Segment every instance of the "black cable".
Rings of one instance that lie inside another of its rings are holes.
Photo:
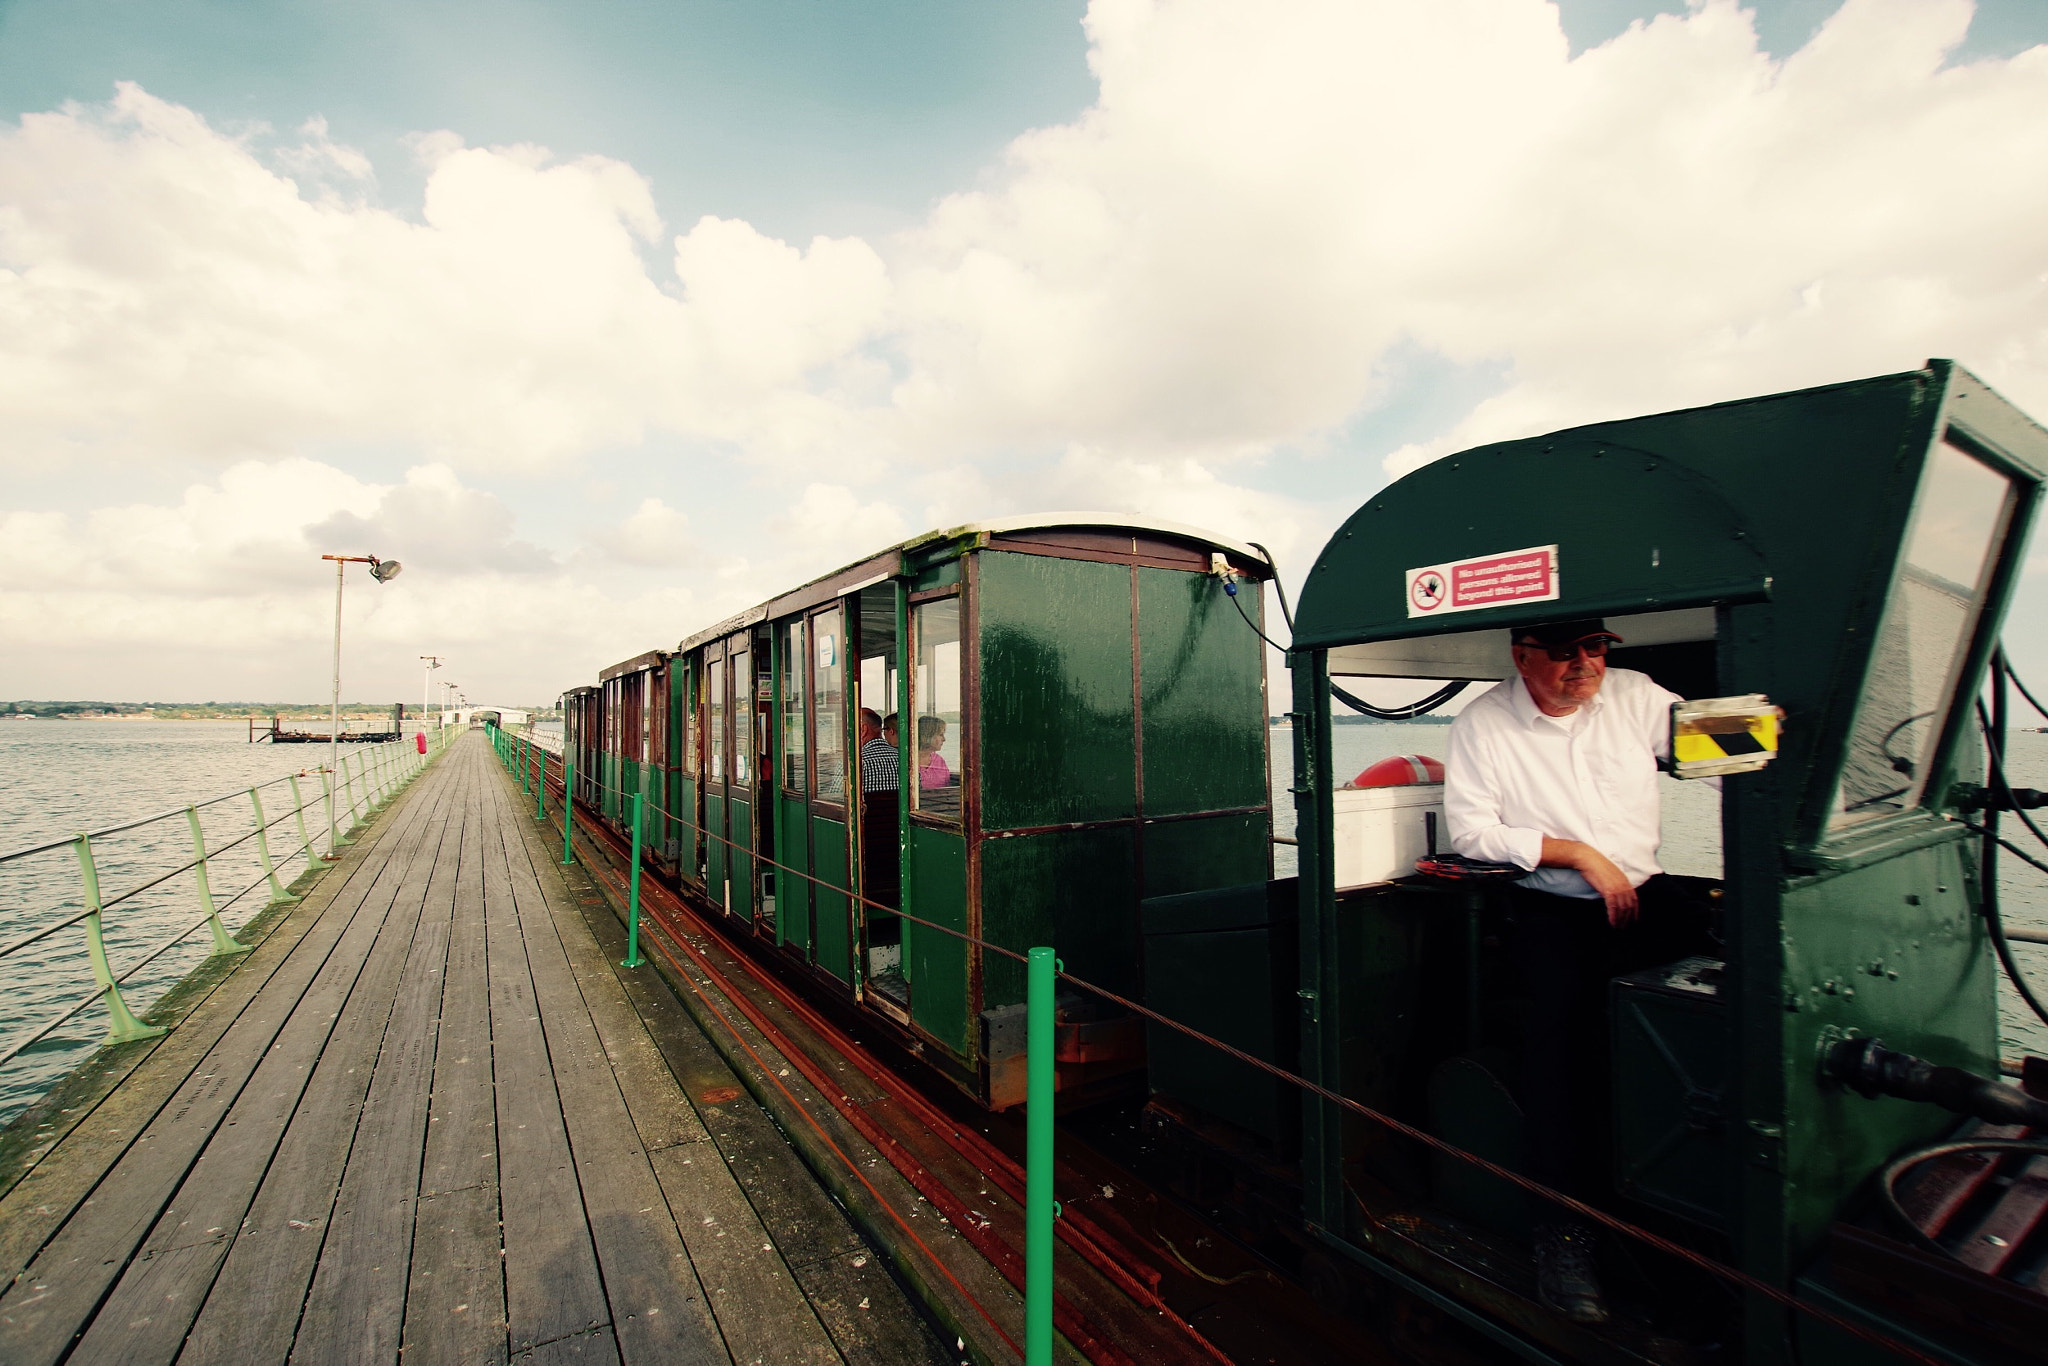
[[[2036,698],[2012,669],[2008,658],[2001,645],[1995,657],[1994,666],[2002,670],[2004,677],[2011,682],[2021,695],[2044,719],[2048,719],[2048,709]]]
[[[1472,680],[1452,680],[1437,691],[1416,701],[1390,708],[1383,708],[1367,702],[1332,682],[1326,684],[1331,695],[1356,712],[1377,720],[1402,721],[1430,713],[1469,687]],[[1271,639],[1252,621],[1240,600],[1234,580],[1226,578],[1224,584],[1226,594],[1237,608],[1239,615],[1262,641],[1285,655],[1292,652]],[[1283,616],[1292,634],[1294,623],[1275,565],[1274,586]],[[1251,546],[1267,556],[1269,567],[1273,565],[1271,551],[1252,541]]]
[[[1996,821],[2000,810],[1994,805],[1987,813],[1981,861],[1983,908],[1996,955],[2008,978],[2027,1005],[2044,1024],[2048,1024],[2048,1009],[2036,995],[2012,954],[2003,925],[1997,881],[1996,853],[2003,841],[1997,836]],[[1994,731],[1992,719],[1980,697],[1974,707],[1986,741],[1988,761],[1987,770],[1994,787],[1994,804],[2001,794],[2010,807],[2011,795],[2003,773],[2002,735]],[[2003,675],[1993,657],[1994,694],[1998,703],[1999,720],[2003,722],[2002,688]],[[2016,812],[2037,835],[2041,834],[2024,812]]]
[[[1888,1212],[1920,1247],[1946,1260],[1954,1260],[1955,1254],[1943,1247],[1908,1214],[1897,1196],[1896,1185],[1900,1177],[1910,1168],[1935,1158],[1970,1152],[2026,1153],[2048,1156],[2048,1142],[2011,1139],[2003,1140],[1980,1139],[1943,1143],[1908,1153],[1889,1164],[1882,1172],[1878,1184],[1880,1198]]]

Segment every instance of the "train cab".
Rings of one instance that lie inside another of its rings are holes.
[[[1333,719],[1357,693],[1465,704],[1491,686],[1518,687],[1510,635],[1538,624],[1596,618],[1621,639],[1607,658],[1743,724],[1711,725],[1745,761],[1721,763],[1719,800],[1664,777],[1666,804],[1696,813],[1713,865],[1698,870],[1716,922],[1709,951],[1609,982],[1599,1124],[1605,1176],[1595,1204],[1837,1316],[1831,1324],[1632,1243],[1606,1259],[1615,1316],[1599,1327],[1567,1321],[1536,1298],[1528,1242],[1540,1198],[1310,1092],[1290,1147],[1312,1246],[1448,1308],[1529,1359],[1781,1362],[1887,1360],[1857,1330],[1938,1346],[1942,1360],[2001,1362],[2009,1349],[1969,1328],[1902,1317],[1867,1249],[1911,1242],[1898,1228],[1844,1234],[1871,1213],[1877,1176],[1895,1157],[1954,1132],[1959,1116],[1925,1099],[1846,1084],[1830,1060],[1863,1039],[1986,1079],[1999,1076],[1998,967],[1986,933],[1978,840],[1962,816],[1985,771],[1974,706],[1993,655],[2048,462],[2048,433],[1952,362],[1916,372],[1576,429],[1464,451],[1401,478],[1359,508],[1328,541],[1303,585],[1290,656],[1300,878],[1291,887],[1299,974],[1274,977],[1275,1018],[1293,1009],[1301,1074],[1351,1100],[1511,1170],[1525,1170],[1524,1113],[1514,1058],[1529,1019],[1499,884],[1422,873],[1418,846],[1449,839],[1427,804],[1363,816],[1332,756]],[[1362,877],[1345,864],[1360,821],[1407,823],[1407,853]]]
[[[1147,895],[1265,880],[1271,872],[1271,834],[1261,586],[1271,571],[1261,551],[1186,527],[1072,515],[974,524],[932,533],[881,552],[681,640],[669,658],[671,809],[691,814],[677,853],[683,884],[716,914],[777,954],[783,969],[856,1006],[982,1102],[1001,1109],[1024,1099],[1023,965],[970,943],[962,934],[1015,950],[1056,942],[1071,973],[1130,995],[1141,974],[1137,905]],[[1077,995],[1061,1001],[1059,1085],[1070,1090],[1127,1085],[1143,1066],[1143,1031],[1136,1020]]]
[[[640,798],[642,839],[645,856],[659,869],[674,874],[682,846],[682,827],[688,820],[672,800],[670,656],[656,649],[603,669],[598,690],[597,808],[605,822],[630,841],[635,797]]]
[[[574,799],[592,809],[598,809],[601,801],[602,775],[602,691],[597,687],[582,686],[566,690],[561,699],[564,752],[573,772],[575,786]]]

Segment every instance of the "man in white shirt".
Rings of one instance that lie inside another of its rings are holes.
[[[1453,847],[1461,856],[1528,869],[1512,891],[1512,949],[1531,1008],[1525,1026],[1521,1083],[1530,1176],[1579,1199],[1596,1199],[1602,1185],[1608,1065],[1606,986],[1611,977],[1711,949],[1700,902],[1662,873],[1655,858],[1660,841],[1658,761],[1669,753],[1669,704],[1681,699],[1640,672],[1607,669],[1607,648],[1621,639],[1595,618],[1519,629],[1512,645],[1517,674],[1476,699],[1452,724],[1445,767],[1445,818]],[[1593,1269],[1591,1232],[1582,1225],[1552,1220],[1537,1230],[1539,1288],[1547,1302],[1578,1322],[1604,1322],[1606,1312]]]

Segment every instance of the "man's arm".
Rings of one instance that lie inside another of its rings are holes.
[[[1483,738],[1474,733],[1474,727],[1454,721],[1448,741],[1445,769],[1445,822],[1454,851],[1465,857],[1487,862],[1510,864],[1531,871],[1540,865],[1544,838],[1540,831],[1504,824],[1495,767]]]
[[[1637,893],[1625,874],[1605,855],[1591,845],[1578,841],[1543,836],[1542,840],[1540,866],[1568,868],[1579,872],[1604,902],[1610,924],[1618,929],[1634,921],[1638,913]]]

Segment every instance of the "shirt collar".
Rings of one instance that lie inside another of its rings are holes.
[[[1532,727],[1540,720],[1559,722],[1569,721],[1570,717],[1548,717],[1537,706],[1527,687],[1526,682],[1518,672],[1509,679],[1511,686],[1509,701],[1512,711],[1525,728]],[[1589,717],[1605,706],[1606,686],[1604,681],[1601,690],[1578,710]]]

